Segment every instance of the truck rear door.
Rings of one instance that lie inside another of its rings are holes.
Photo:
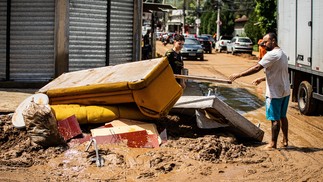
[[[322,33],[323,27],[323,1],[321,0],[314,0],[313,3],[313,29],[312,56],[312,70],[314,70],[320,72],[322,75],[323,69],[323,50],[322,52],[323,44],[323,31]]]
[[[296,64],[296,0],[279,0],[278,9],[278,45],[284,50],[288,57],[288,63],[295,66]]]
[[[301,1],[297,1],[297,5],[296,20],[297,20],[296,27],[296,37],[297,35],[296,42],[296,53],[297,63],[308,66],[311,66],[312,58],[311,54],[312,44],[312,40],[311,42],[312,36],[312,1],[310,0],[303,0]]]

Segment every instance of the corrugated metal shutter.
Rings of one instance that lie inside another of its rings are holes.
[[[47,80],[54,77],[54,28],[55,6],[55,0],[11,0],[11,16],[10,39],[10,78],[14,80],[30,80],[28,81]]]
[[[133,34],[134,4],[133,0],[111,0],[110,24],[110,40],[109,45],[110,43],[109,50],[109,65],[114,65],[134,61],[132,60],[133,52]]]
[[[6,76],[6,28],[7,20],[6,22],[7,16],[7,0],[0,0],[0,80],[4,80]]]
[[[70,0],[69,9],[69,71],[73,71],[104,66],[106,65],[106,54],[107,20],[107,0]]]

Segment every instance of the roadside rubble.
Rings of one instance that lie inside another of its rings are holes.
[[[79,71],[67,73],[62,75],[43,87],[38,92],[21,103],[11,118],[13,126],[25,132],[29,139],[26,146],[31,146],[45,149],[52,146],[73,147],[87,142],[86,152],[93,145],[97,157],[93,159],[98,167],[102,167],[104,162],[99,154],[98,145],[117,144],[123,144],[132,148],[158,148],[162,146],[166,147],[172,144],[167,141],[169,135],[165,121],[175,121],[169,114],[182,114],[190,117],[195,116],[198,127],[203,129],[208,128],[233,128],[233,133],[239,137],[246,138],[259,142],[263,137],[263,131],[215,97],[211,96],[188,97],[182,96],[183,92],[180,86],[176,81],[168,62],[165,58],[151,60]],[[86,131],[82,130],[88,126]]]
[[[79,71],[67,73],[60,76],[40,89],[38,93],[28,98],[17,108],[12,121],[14,126],[18,128],[28,127],[29,123],[26,123],[24,111],[31,109],[30,105],[39,105],[42,109],[44,115],[49,107],[58,122],[58,130],[66,142],[71,139],[82,134],[78,124],[103,124],[109,122],[110,125],[104,125],[103,128],[93,129],[90,135],[97,140],[97,143],[115,143],[122,139],[128,141],[128,146],[133,147],[157,147],[162,143],[156,128],[153,124],[148,124],[130,121],[133,120],[153,120],[166,116],[174,104],[179,98],[183,92],[180,86],[176,81],[166,58],[131,63]],[[50,129],[46,126],[33,123],[33,126],[39,126],[44,131],[50,134]],[[127,123],[124,121],[118,123],[114,120],[124,118],[128,119]],[[44,147],[46,142],[31,141],[41,143]],[[31,130],[39,135],[39,131]],[[56,135],[54,140],[60,140]],[[37,118],[47,117],[43,115]],[[135,136],[140,136],[137,140]]]
[[[172,112],[179,114],[183,114],[196,117],[197,127],[206,129],[215,128],[226,128],[230,130],[234,134],[238,137],[256,141],[261,142],[264,136],[264,132],[248,120],[222,101],[215,96],[182,96],[177,103],[173,106]]]

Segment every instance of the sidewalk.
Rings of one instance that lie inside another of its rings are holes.
[[[35,93],[36,90],[34,89],[14,89],[0,88],[0,113],[9,113],[14,112],[17,107],[18,107],[20,103],[28,97]]]

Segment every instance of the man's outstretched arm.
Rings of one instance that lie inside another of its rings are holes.
[[[256,64],[255,65],[240,73],[235,73],[229,76],[229,79],[232,81],[236,80],[238,78],[246,76],[251,75],[258,72],[262,69],[263,69],[263,66],[258,63]]]

